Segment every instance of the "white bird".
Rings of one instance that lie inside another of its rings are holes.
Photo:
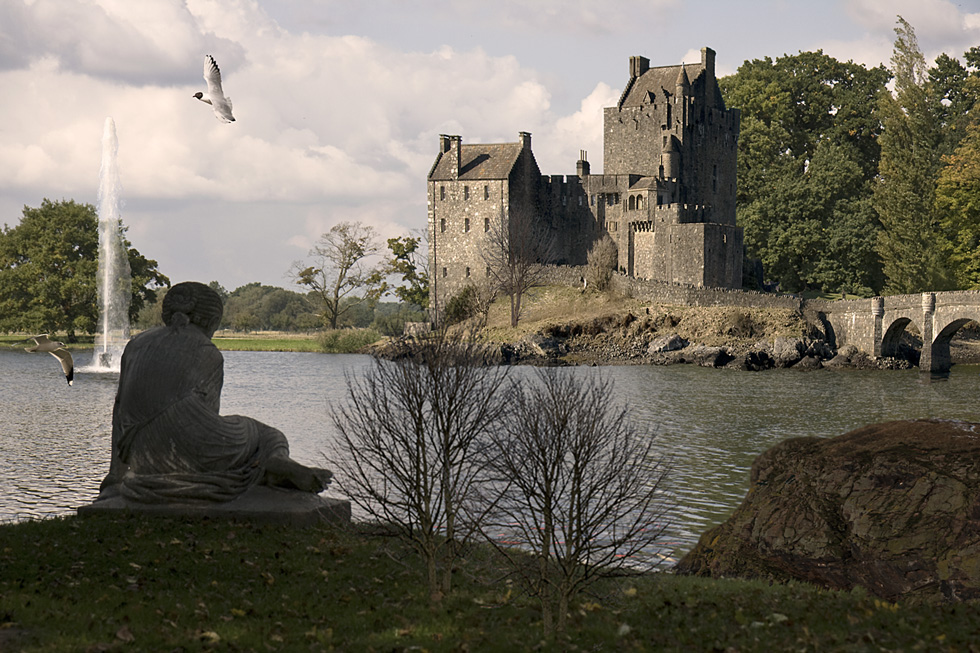
[[[28,352],[46,352],[50,353],[59,360],[69,386],[73,385],[73,360],[71,354],[65,347],[64,343],[55,341],[48,339],[47,334],[31,337],[36,346],[24,348]]]
[[[230,98],[225,97],[222,88],[220,71],[216,62],[211,55],[206,55],[204,64],[203,75],[208,87],[208,98],[201,92],[194,93],[193,97],[211,105],[218,120],[227,123],[235,121],[232,112],[232,104]]]

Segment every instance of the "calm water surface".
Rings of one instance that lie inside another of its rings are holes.
[[[833,436],[870,423],[896,419],[937,417],[980,422],[980,366],[955,366],[947,381],[931,381],[916,371],[860,372],[797,372],[789,369],[750,373],[682,366],[660,367],[633,366],[574,369],[575,374],[609,374],[615,382],[615,393],[631,407],[634,419],[655,434],[661,451],[673,461],[670,488],[677,500],[670,537],[678,551],[689,549],[705,529],[724,520],[746,494],[750,463],[759,454],[782,439],[801,436]],[[77,373],[74,387],[68,388],[53,356],[0,350],[0,521],[72,514],[78,506],[93,501],[109,463],[111,411],[118,375]],[[371,363],[366,356],[260,352],[226,352],[222,413],[248,415],[281,429],[288,437],[293,457],[305,463],[320,464],[334,432],[329,416],[330,406],[345,397],[345,370],[355,374]],[[527,368],[513,368],[512,374],[528,374]]]

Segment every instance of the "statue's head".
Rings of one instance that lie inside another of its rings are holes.
[[[194,324],[203,329],[209,337],[213,336],[220,322],[223,311],[223,305],[220,295],[208,286],[198,282],[185,282],[173,285],[164,298],[162,308],[162,317],[166,325],[176,328],[189,324]]]

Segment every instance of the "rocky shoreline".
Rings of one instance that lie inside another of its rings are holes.
[[[900,370],[917,367],[921,341],[913,334],[907,334],[898,358],[875,359],[852,346],[834,347],[827,339],[818,316],[787,309],[752,309],[725,307],[686,307],[651,305],[642,308],[611,312],[594,317],[551,320],[525,325],[521,333],[497,329],[480,333],[490,350],[490,359],[503,364],[563,366],[582,365],[661,365],[690,364],[704,367],[751,371],[785,368],[810,371],[824,369]],[[980,329],[965,329],[951,349],[954,364],[980,364]],[[395,345],[395,341],[373,347],[369,352],[385,357],[396,357],[405,350]]]

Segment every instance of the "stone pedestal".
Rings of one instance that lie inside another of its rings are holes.
[[[264,486],[254,486],[242,495],[228,502],[169,503],[151,504],[137,503],[118,496],[100,500],[78,508],[76,513],[83,517],[102,514],[136,514],[169,517],[187,517],[217,519],[227,519],[299,526],[309,526],[322,523],[345,524],[350,522],[351,512],[350,501],[325,497],[311,493]]]

